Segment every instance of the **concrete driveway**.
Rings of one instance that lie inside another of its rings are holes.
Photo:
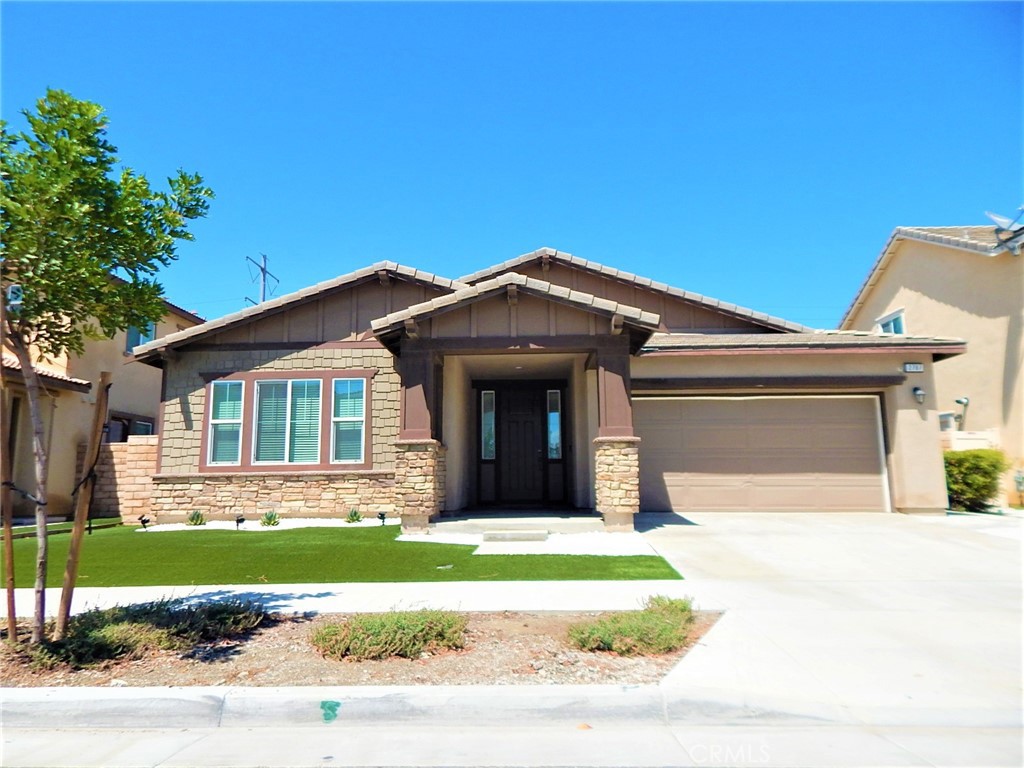
[[[648,541],[686,577],[688,590],[698,605],[727,608],[727,613],[699,647],[685,657],[666,683],[695,697],[778,723],[843,723],[898,731],[897,743],[930,763],[949,765],[1021,765],[1022,631],[1021,517],[986,515],[917,516],[868,514],[696,514],[688,519],[673,515],[642,515],[638,523]]]

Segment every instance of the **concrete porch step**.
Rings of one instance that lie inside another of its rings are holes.
[[[583,514],[576,515],[531,513],[527,514],[479,515],[458,513],[455,515],[444,517],[430,524],[430,529],[439,532],[486,534],[490,532],[537,532],[542,531],[549,535],[559,533],[582,533],[604,531],[603,522],[599,516]]]
[[[483,542],[511,542],[534,541],[546,541],[549,535],[547,530],[543,529],[538,530],[524,529],[514,529],[510,530],[488,530],[483,533]]]

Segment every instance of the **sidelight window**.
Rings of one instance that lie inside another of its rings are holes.
[[[494,460],[496,455],[495,401],[495,392],[491,390],[481,391],[481,459],[486,460]]]
[[[561,392],[557,390],[547,390],[547,453],[548,459],[562,459],[562,429],[561,406]]]

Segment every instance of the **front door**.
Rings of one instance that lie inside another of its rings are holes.
[[[566,495],[565,427],[563,415],[564,382],[530,381],[509,382],[479,382],[475,388],[478,406],[478,501],[482,504],[536,506],[565,503]]]

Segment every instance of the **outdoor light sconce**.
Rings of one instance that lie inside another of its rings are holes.
[[[920,387],[914,387],[912,391],[914,398],[918,404],[924,404],[926,396],[925,390]]]
[[[381,526],[385,525],[386,514],[387,513],[382,511],[377,514],[377,518],[381,521]]]
[[[245,522],[245,518],[241,515],[237,515],[235,519],[236,526],[236,530],[240,530],[240,525]]]
[[[148,531],[147,526],[151,519],[144,515],[140,515],[138,519],[143,529]]]

